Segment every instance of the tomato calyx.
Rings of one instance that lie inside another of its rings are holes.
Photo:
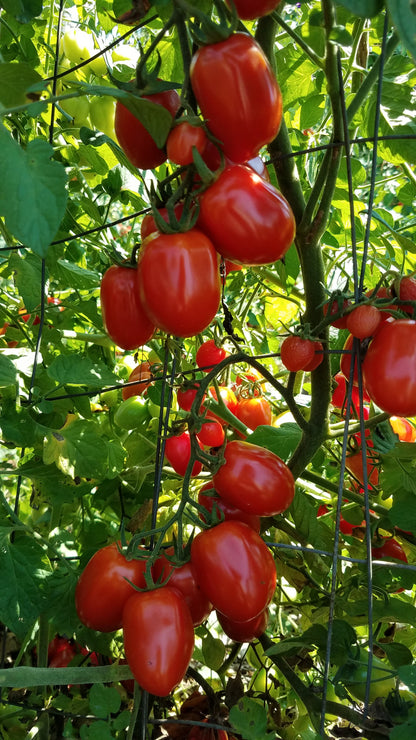
[[[218,22],[214,21],[199,8],[192,5],[185,0],[177,0],[176,5],[185,11],[188,15],[197,19],[198,23],[189,20],[189,28],[194,41],[200,46],[204,46],[214,44],[227,39],[236,31],[239,20],[234,4],[229,8],[225,7],[223,3],[214,1],[218,17]]]

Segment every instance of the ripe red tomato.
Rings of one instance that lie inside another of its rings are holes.
[[[242,165],[229,165],[220,175],[200,196],[199,226],[211,239],[217,251],[224,257],[234,262],[246,265],[262,265],[272,263],[282,258],[292,244],[295,234],[295,220],[290,206],[284,197],[272,184],[265,181],[249,167]]]
[[[350,374],[352,359],[352,354],[354,337],[350,333],[345,341],[343,348],[343,351],[341,355],[340,364],[340,370],[348,382],[350,381]],[[358,386],[358,372],[357,359],[355,359],[352,382],[354,386]]]
[[[365,385],[369,395],[374,403],[383,411],[395,416],[411,417],[416,415],[416,321],[410,319],[396,320],[391,319],[383,324],[370,344],[363,362],[363,376]]]
[[[78,581],[75,593],[75,603],[78,616],[82,623],[89,628],[103,632],[110,632],[120,629],[122,625],[122,614],[125,603],[135,591],[129,581],[141,588],[147,587],[144,576],[146,565],[146,560],[128,560],[119,550],[117,544],[113,543],[97,551],[87,564]]]
[[[195,566],[197,580],[217,611],[236,621],[247,621],[254,618],[267,608],[273,596],[276,584],[276,569],[272,554],[262,539],[256,532],[243,522],[228,520],[198,534],[194,539],[191,546],[191,561]]]
[[[167,438],[165,444],[165,455],[169,463],[178,475],[184,476],[191,456],[191,443],[189,431],[184,431],[183,433]],[[192,477],[196,476],[202,471],[202,463],[195,461],[191,474]],[[203,446],[200,444],[201,450]]]
[[[254,514],[250,514],[229,504],[216,494],[212,481],[202,487],[198,494],[198,503],[205,508],[208,512],[212,512],[214,505],[218,513],[222,514],[225,520],[234,520],[241,521],[245,523],[258,533],[260,532],[260,517]],[[206,521],[202,513],[198,513],[202,522]]]
[[[280,2],[280,0],[234,0],[234,4],[240,19],[245,20],[253,20],[264,16],[276,9]]]
[[[100,295],[103,322],[107,333],[117,346],[126,350],[133,350],[147,343],[154,333],[155,326],[148,317],[137,290],[137,270],[133,268],[113,265],[105,272],[101,282]]]
[[[353,309],[346,317],[346,327],[354,337],[361,339],[373,336],[376,332],[382,321],[382,315],[380,311],[376,306],[369,304],[362,304]]]
[[[159,148],[147,130],[135,115],[117,99],[115,113],[114,126],[117,139],[119,144],[132,164],[139,169],[153,169],[166,161],[167,157],[165,148]],[[180,106],[180,99],[178,93],[173,89],[150,95],[144,95],[143,98],[163,107],[174,117]]]
[[[336,298],[332,298],[323,307],[323,311],[325,318],[330,311],[330,316],[334,316],[347,309],[351,302],[347,299],[344,299],[340,306],[340,304]],[[346,328],[346,323],[347,317],[346,315],[332,321],[331,320],[331,325],[337,328],[342,329]]]
[[[143,241],[151,234],[159,231],[153,213],[150,212],[145,215],[141,223],[140,232],[141,240]],[[177,202],[174,207],[174,214],[177,220],[180,219],[183,212],[184,206],[182,202]],[[160,215],[167,224],[169,221],[169,214],[166,207],[161,207],[158,211]]]
[[[55,667],[55,668],[68,666],[69,664],[77,654],[76,644],[64,637],[55,636],[48,646],[48,667]]]
[[[346,535],[351,535],[357,526],[365,526],[365,519],[359,525],[355,525],[345,520],[341,513],[339,525],[339,528],[342,533]],[[320,517],[328,513],[329,509],[324,503],[318,507],[317,517]]]
[[[225,437],[225,433],[222,425],[219,421],[212,419],[213,420],[208,420],[203,422],[201,429],[197,434],[197,438],[202,445],[206,447],[219,447],[223,444]]]
[[[304,369],[307,372],[312,372],[322,363],[324,354],[323,351],[323,346],[321,342],[317,340],[313,341],[314,349],[314,355],[311,361],[307,365]]]
[[[400,560],[407,563],[408,560],[403,548],[398,541],[393,538],[387,539],[380,545],[374,544],[372,548],[372,557],[379,560],[390,559]]]
[[[213,367],[224,359],[228,354],[224,348],[216,344],[215,340],[211,339],[204,342],[200,346],[197,351],[195,360],[198,367],[202,369],[204,372],[208,372],[213,369]]]
[[[202,154],[206,146],[207,138],[204,128],[198,125],[193,125],[186,121],[181,122],[170,131],[167,141],[167,156],[170,161],[180,166],[185,166],[193,163],[193,148],[195,147],[199,154]]]
[[[267,626],[269,618],[269,613],[267,608],[251,620],[242,622],[233,620],[221,613],[217,612],[218,621],[226,635],[231,639],[237,642],[251,642],[259,637],[263,634]]]
[[[280,352],[281,360],[284,366],[291,372],[296,372],[304,369],[315,359],[315,347],[313,341],[297,335],[290,335],[284,339],[281,345]]]
[[[346,467],[358,481],[361,488],[364,484],[364,469],[361,449],[360,451],[346,457]],[[371,454],[367,449],[366,462],[366,471],[369,491],[374,491],[374,487],[378,485],[379,479],[379,469],[378,465],[379,461],[378,456]],[[368,441],[366,446],[369,446]]]
[[[167,584],[169,587],[177,589],[182,595],[189,609],[194,626],[198,626],[205,620],[212,610],[212,605],[207,597],[202,591],[197,581],[194,566],[190,561],[178,567],[174,567],[169,559],[174,555],[174,547],[168,547],[156,561],[153,567],[153,576],[156,582],[164,582],[169,577]]]
[[[177,400],[178,406],[182,409],[186,411],[190,411],[197,392],[200,384],[196,383],[195,386],[184,386],[177,390]],[[205,393],[203,397],[205,399]]]
[[[213,476],[213,485],[218,494],[228,503],[250,513],[262,516],[273,516],[281,513],[289,507],[294,497],[295,487],[293,475],[287,465],[274,453],[264,448],[245,441],[233,440],[226,445],[224,453],[225,462]]]
[[[167,586],[155,590],[134,593],[128,600],[123,610],[123,631],[125,654],[134,677],[142,689],[156,696],[167,696],[184,677],[193,653],[194,643],[194,628],[188,607],[182,595],[175,589]]]
[[[261,147],[272,141],[279,131],[282,115],[282,96],[274,74],[261,48],[251,36],[241,33],[236,33],[223,41],[201,47],[193,57],[190,70],[190,77],[193,90],[202,113],[211,131],[220,142],[224,152],[233,162],[243,163],[259,154]]]
[[[147,388],[153,382],[153,375],[150,370],[151,366],[150,362],[144,361],[135,367],[131,372],[128,378],[128,383],[135,381],[134,385],[122,387],[122,396],[123,400],[136,395],[138,396],[144,394]]]
[[[262,425],[270,425],[272,421],[272,413],[269,401],[262,396],[258,396],[247,398],[241,397],[238,402],[235,414],[237,418],[245,424],[249,429],[253,430]]]
[[[237,408],[238,402],[237,398],[235,394],[232,389],[227,386],[219,386],[219,391],[220,397],[223,402],[227,408],[231,413],[235,414]],[[210,386],[209,392],[215,401],[218,401],[216,389]]]
[[[332,394],[331,402],[334,407],[345,410],[345,406],[347,398],[347,381],[343,373],[339,372],[334,376],[334,380],[337,384]],[[353,405],[354,415],[359,416],[360,409],[362,404],[359,396],[359,392],[357,386],[353,386],[352,390],[351,399]],[[366,404],[370,404],[370,398],[364,389],[362,402]]]
[[[214,318],[219,307],[221,295],[221,286],[218,265],[218,257],[212,244],[208,237],[197,229],[192,229],[184,233],[164,234],[155,233],[146,239],[139,254],[138,285],[141,299],[148,315],[156,326],[170,334],[180,337],[194,336],[206,329]]]
[[[409,275],[408,276],[404,276],[395,280],[393,284],[393,291],[399,300],[404,301],[416,301],[416,277]],[[398,308],[412,316],[414,309],[412,304],[407,305],[399,304]]]

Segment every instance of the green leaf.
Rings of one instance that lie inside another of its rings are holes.
[[[249,439],[250,443],[256,444],[273,452],[283,460],[287,461],[299,443],[301,436],[301,432],[300,427],[295,423],[290,422],[281,424],[278,428],[264,425],[258,426]]]
[[[4,388],[10,385],[13,385],[16,381],[16,369],[12,361],[8,357],[1,353],[0,356],[0,387]]]
[[[108,471],[108,447],[106,442],[100,435],[99,429],[94,422],[77,419],[56,432],[51,432],[46,436],[44,450],[44,462],[47,464],[55,462],[59,469],[72,478],[78,477],[85,478],[102,479]]]
[[[51,160],[53,150],[48,142],[38,139],[30,141],[25,151],[14,141],[5,127],[0,124],[0,171],[9,173],[0,180],[0,215],[4,216],[7,228],[22,242],[42,257],[46,256],[49,245],[56,233],[65,212],[67,198],[65,169],[62,164]]]
[[[389,736],[389,740],[413,740],[416,736],[416,717],[411,717],[409,720],[402,724],[396,726],[390,731]]]
[[[22,105],[31,101],[26,95],[26,90],[33,84],[41,80],[40,75],[26,62],[18,63],[4,63],[0,64],[0,107],[9,108]]]
[[[59,563],[51,575],[47,580],[45,586],[45,614],[53,625],[58,633],[63,634],[73,634],[79,623],[79,619],[76,612],[74,599],[75,589],[78,578],[78,574],[72,569]]]
[[[12,529],[5,527],[0,527],[0,571],[3,575],[0,597],[0,620],[22,640],[42,611],[44,606],[44,596],[41,590],[50,571],[50,566],[41,547],[34,539],[17,534],[12,543],[11,538]]]
[[[415,5],[413,0],[386,0],[387,7],[403,43],[410,53],[416,61],[416,18]]]
[[[88,289],[98,287],[100,283],[100,277],[99,273],[92,270],[89,270],[65,259],[58,259],[56,265],[56,269],[54,277],[65,285],[69,286],[74,289]]]
[[[119,379],[104,363],[98,362],[93,362],[90,358],[81,356],[74,354],[69,355],[60,355],[51,363],[48,369],[48,375],[60,384],[71,385],[84,385],[93,388],[99,388],[116,383]]]
[[[103,719],[108,718],[110,714],[119,712],[121,704],[121,697],[118,691],[114,688],[105,687],[103,684],[94,684],[90,690],[89,701],[91,711],[94,715]]]
[[[114,736],[107,721],[100,720],[88,725],[82,725],[80,731],[80,736],[81,740],[114,740]]]
[[[30,23],[35,17],[41,14],[43,5],[42,0],[2,0],[0,7],[3,7],[6,11],[12,15],[21,23]]]
[[[413,661],[412,654],[408,647],[400,643],[396,642],[391,643],[387,642],[382,644],[382,647],[386,654],[389,661],[394,668],[398,668],[404,665],[410,665]]]
[[[397,598],[391,597],[383,601],[375,601],[373,607],[373,622],[382,621],[401,622],[405,624],[414,624],[416,620],[416,608],[412,605],[404,602]],[[345,612],[350,615],[353,624],[368,624],[368,602],[365,600],[356,600],[353,602],[349,602],[344,605]]]
[[[21,297],[26,310],[29,312],[40,306],[41,300],[42,272],[42,266],[41,259],[35,254],[27,253],[24,258],[15,252],[11,256],[9,262],[10,267],[14,274],[14,279],[16,287]],[[49,274],[46,273],[46,279]]]
[[[389,518],[392,524],[406,531],[416,532],[416,499],[414,495],[400,492],[400,496],[399,500],[394,502],[389,512]]]
[[[301,490],[297,490],[293,501],[289,510],[294,521],[297,532],[301,538],[310,543],[313,547],[331,552],[333,548],[333,535],[330,529],[316,517],[316,507],[311,502],[310,498]],[[316,556],[319,560],[321,571],[325,572],[330,565],[330,561],[327,557],[325,564],[318,555]]]
[[[384,0],[336,0],[337,4],[341,5],[359,17],[368,18],[373,17],[379,13],[380,13],[384,6]],[[392,1],[396,3],[396,0]]]
[[[246,696],[241,699],[231,708],[229,716],[230,723],[237,732],[241,734],[244,740],[270,740],[275,737],[275,733],[267,733],[267,712],[265,708],[255,700]]]
[[[398,671],[398,675],[400,679],[411,691],[416,693],[416,665],[414,664],[412,665],[403,665],[399,667]],[[384,643],[383,646],[384,649]]]

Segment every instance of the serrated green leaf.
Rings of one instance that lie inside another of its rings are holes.
[[[28,630],[39,616],[44,607],[44,600],[43,587],[50,571],[50,566],[42,548],[34,539],[19,534],[11,541],[11,529],[6,527],[0,527],[0,571],[3,575],[0,597],[0,620],[21,639],[25,636]]]
[[[281,424],[278,428],[264,425],[258,426],[249,439],[250,443],[255,444],[270,450],[280,457],[282,460],[287,461],[299,443],[301,436],[301,432],[300,427],[295,423],[290,422]]]
[[[0,64],[0,104],[6,108],[22,105],[30,101],[26,94],[26,90],[33,84],[41,80],[40,76],[27,62],[12,62],[10,63],[4,63]]]
[[[121,697],[118,691],[114,688],[107,687],[101,684],[94,684],[91,688],[89,696],[89,700],[91,712],[96,716],[105,719],[111,714],[119,711],[121,704]]]
[[[416,61],[416,19],[415,6],[413,0],[386,0],[387,7],[403,43]]]
[[[337,4],[341,5],[359,17],[370,18],[380,13],[384,5],[384,0],[336,0]],[[394,3],[396,0],[393,0]]]
[[[2,353],[0,353],[0,387],[4,388],[10,385],[13,385],[16,381],[16,369],[12,361],[6,356]]]
[[[407,685],[410,690],[416,693],[416,665],[401,665],[398,670],[398,674],[401,681],[406,685]]]
[[[265,708],[255,700],[246,696],[241,699],[231,708],[229,716],[230,723],[237,732],[240,733],[245,740],[265,740],[274,737],[274,733],[267,733],[267,712]]]
[[[72,478],[103,479],[108,471],[108,449],[106,441],[100,435],[99,430],[94,422],[76,419],[57,432],[51,432],[45,437],[44,452],[44,462],[48,464],[55,462],[61,471]]]
[[[104,363],[94,362],[89,358],[74,354],[72,355],[60,355],[51,363],[48,369],[48,376],[60,384],[69,385],[84,385],[93,388],[101,388],[116,383],[119,379]]]
[[[0,123],[0,171],[9,173],[0,180],[0,215],[4,216],[7,228],[24,244],[42,257],[46,256],[48,248],[56,233],[64,215],[67,198],[65,169],[61,163],[51,160],[53,150],[48,142],[38,139],[31,141],[25,150],[14,141],[5,127]]]

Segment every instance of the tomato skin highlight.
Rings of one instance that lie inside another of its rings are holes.
[[[289,507],[294,497],[295,485],[293,476],[289,468],[279,457],[269,450],[245,441],[233,440],[226,445],[224,453],[225,462],[213,476],[213,485],[218,494],[228,503],[249,513],[261,516],[273,516],[281,513]]]
[[[166,234],[154,233],[143,243],[139,258],[139,267],[137,275],[140,297],[148,315],[157,327],[170,334],[180,337],[188,337],[200,333],[207,328],[215,316],[219,307],[221,294],[221,286],[218,265],[218,256],[209,238],[196,228],[184,233]]]
[[[383,411],[394,416],[413,417],[416,413],[416,321],[409,319],[385,321],[370,344],[363,362],[363,376],[366,389],[373,402]]]
[[[197,580],[216,610],[236,621],[247,621],[254,618],[267,607],[273,596],[276,584],[276,570],[273,556],[260,536],[245,523],[237,521],[224,521],[212,528],[199,533],[194,539],[191,546],[191,561],[195,567]]]
[[[251,620],[241,622],[229,619],[228,617],[218,612],[217,615],[218,620],[225,634],[231,639],[237,642],[251,642],[259,637],[263,634],[267,626],[269,619],[269,614],[267,609],[266,609]]]
[[[256,515],[245,512],[229,504],[216,494],[212,481],[202,487],[198,494],[198,503],[211,512],[215,506],[219,512],[223,515],[224,520],[233,520],[242,521],[252,528],[255,532],[260,533],[260,517]],[[201,511],[199,514],[201,521],[206,521]]]
[[[96,552],[89,561],[80,576],[75,591],[75,603],[78,616],[82,623],[89,628],[103,632],[110,632],[120,629],[122,625],[122,614],[125,603],[134,592],[133,586],[127,580],[144,589],[146,585],[144,574],[146,565],[146,560],[127,560],[123,554],[119,551],[116,543],[112,543]]]
[[[152,169],[164,163],[167,159],[166,150],[157,146],[150,134],[143,125],[126,106],[117,99],[115,112],[114,127],[117,139],[119,144],[132,164],[139,169]],[[178,94],[174,89],[150,95],[144,95],[143,98],[162,106],[174,117],[180,106],[180,99]]]
[[[123,611],[123,632],[125,653],[127,661],[135,679],[142,689],[156,696],[167,696],[183,679],[192,656],[194,645],[194,630],[191,615],[182,595],[175,589],[168,586],[147,592],[137,592],[128,599]]]
[[[243,33],[235,33],[225,40],[217,43],[201,47],[192,58],[190,70],[191,85],[203,116],[215,137],[220,140],[224,154],[233,162],[244,163],[257,155],[262,146],[272,141],[278,133],[282,117],[282,95],[274,74],[261,48],[253,38]]]
[[[174,548],[169,546],[156,561],[153,567],[152,571],[155,581],[165,581],[170,575],[167,585],[178,590],[182,595],[189,609],[194,626],[199,626],[208,616],[212,610],[212,605],[207,597],[202,591],[197,581],[194,567],[192,563],[188,562],[178,567],[174,567],[166,555],[172,557],[174,553]]]
[[[217,251],[228,260],[245,265],[263,265],[270,264],[282,258],[294,240],[296,228],[294,216],[290,206],[284,197],[272,184],[265,181],[249,167],[240,164],[226,167],[217,180],[201,194],[198,225],[209,236]]]
[[[100,292],[101,308],[104,326],[107,333],[115,344],[125,350],[133,350],[147,343],[153,335],[155,327],[147,315],[137,290],[137,270],[133,268],[113,265],[105,272],[101,282]]]

